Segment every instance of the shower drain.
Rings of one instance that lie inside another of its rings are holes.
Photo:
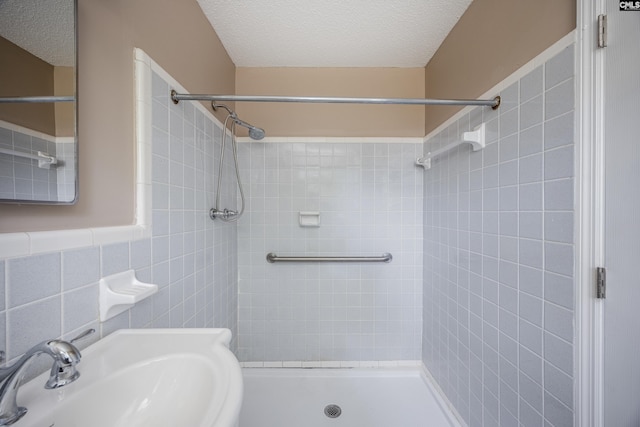
[[[336,418],[340,416],[342,411],[340,407],[341,406],[339,406],[335,404],[328,404],[324,409],[324,413],[327,417],[332,418]]]

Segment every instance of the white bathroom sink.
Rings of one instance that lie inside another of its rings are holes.
[[[152,427],[231,427],[236,425],[241,405],[243,389],[241,369],[237,360],[228,347],[232,333],[227,329],[146,329],[142,330],[120,330],[83,350],[81,363],[77,367],[81,374],[80,378],[67,386],[53,390],[44,390],[44,384],[49,376],[48,372],[23,385],[18,394],[17,404],[28,408],[28,413],[14,425],[20,427]]]

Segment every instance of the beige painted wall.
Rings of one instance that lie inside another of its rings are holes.
[[[76,112],[76,107],[74,102],[58,102],[55,104],[56,128],[56,136],[72,136],[75,134]],[[75,94],[75,80],[76,76],[74,67],[53,67],[53,94],[57,96],[67,96]]]
[[[362,105],[279,103],[266,104],[242,102],[235,105],[239,116],[254,125],[265,129],[267,136],[323,136],[327,137],[342,136],[378,137],[393,136],[424,137],[424,106]],[[241,95],[318,96],[351,97],[376,97],[421,98],[424,94],[424,68],[244,68],[238,67],[236,71],[236,94]]]
[[[575,28],[576,24],[576,0],[474,0],[425,68],[425,93],[427,98],[476,98],[494,86]],[[458,111],[458,107],[427,106],[425,110],[425,133],[427,134]]]
[[[55,103],[55,135],[59,137],[67,137],[74,136],[75,132],[75,103],[71,102]],[[69,96],[75,94],[75,71],[74,67],[68,67],[58,66],[54,68],[54,95],[59,96]]]
[[[28,206],[0,205],[0,232],[49,230],[132,224],[134,220],[135,174],[133,47],[143,48],[150,56],[193,93],[233,93],[235,86],[235,67],[195,0],[79,0],[78,10],[79,24],[79,148],[80,198],[75,206]]]
[[[4,38],[0,37],[0,96],[45,96],[54,94],[54,67]],[[20,104],[0,104],[0,119],[14,124],[50,135],[55,135],[54,104]]]
[[[134,125],[133,46],[142,48],[192,93],[205,93],[385,97],[473,98],[480,95],[575,27],[575,0],[475,0],[425,69],[367,69],[235,68],[195,0],[79,0],[79,138],[80,200],[75,206],[0,206],[0,232],[49,230],[132,224],[134,218],[135,158]],[[242,118],[265,129],[268,136],[422,136],[457,111],[446,107],[261,104],[238,103],[237,110]]]

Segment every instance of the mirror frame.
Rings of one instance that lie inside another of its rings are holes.
[[[67,206],[76,204],[79,197],[79,155],[78,122],[79,113],[78,102],[79,98],[78,93],[78,67],[79,63],[78,58],[78,0],[71,0],[73,3],[74,25],[74,32],[73,36],[74,46],[74,71],[73,75],[74,95],[74,111],[73,115],[74,119],[73,129],[74,149],[74,166],[75,170],[74,183],[74,190],[73,199],[66,201],[36,200],[14,199],[6,199],[0,198],[0,204],[29,205],[58,205]]]

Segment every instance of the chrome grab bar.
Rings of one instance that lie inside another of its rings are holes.
[[[333,256],[302,256],[286,257],[278,256],[274,253],[267,253],[266,259],[269,263],[282,262],[387,262],[385,263],[391,262],[393,258],[390,253],[385,253],[380,256],[357,256],[353,257]]]

